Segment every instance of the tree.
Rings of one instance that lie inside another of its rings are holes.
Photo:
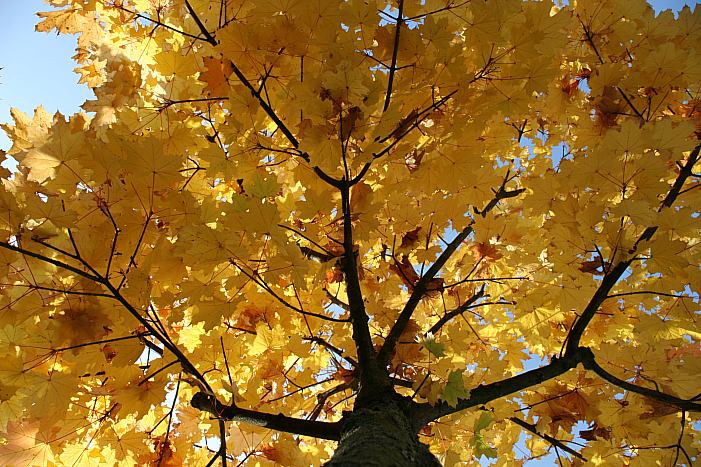
[[[701,122],[701,10],[656,15],[644,1],[582,1],[559,7],[546,2],[451,0],[348,1],[49,0],[58,10],[42,13],[38,31],[78,34],[77,71],[96,96],[71,118],[37,109],[32,117],[14,111],[14,125],[4,125],[18,170],[3,172],[0,196],[1,295],[0,456],[3,465],[322,465],[468,465],[485,456],[504,466],[523,462],[512,447],[522,438],[529,458],[554,452],[561,463],[692,465],[699,458],[701,237],[699,157]]]

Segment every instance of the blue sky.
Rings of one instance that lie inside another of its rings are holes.
[[[67,115],[77,112],[80,106],[90,95],[89,90],[86,86],[77,84],[79,77],[73,71],[74,65],[71,58],[74,54],[75,40],[73,36],[39,33],[34,32],[34,26],[38,20],[35,12],[51,10],[40,0],[0,0],[0,17],[4,18],[0,34],[0,68],[0,122],[11,121],[9,111],[12,106],[31,114],[41,103],[50,114],[59,111]],[[8,149],[10,143],[5,134],[0,131],[0,149]]]
[[[15,107],[30,115],[37,106],[42,105],[51,114],[57,111],[69,115],[80,110],[80,105],[92,95],[86,85],[78,85],[78,75],[73,72],[74,64],[71,59],[74,54],[75,40],[72,36],[38,33],[34,32],[34,26],[38,20],[34,12],[50,10],[41,0],[0,0],[0,17],[4,19],[0,34],[0,68],[0,122],[11,121],[9,109]],[[684,5],[693,5],[697,2],[686,0],[656,0],[650,2],[657,11],[670,8],[677,11]],[[528,467],[557,465],[554,456],[549,456],[543,459],[527,463]],[[0,149],[9,149],[10,143],[5,134],[0,131]],[[522,440],[515,447],[518,451],[524,447]],[[541,362],[533,361],[530,366],[536,366]]]

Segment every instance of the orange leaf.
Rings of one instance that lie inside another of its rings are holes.
[[[208,69],[204,72],[200,73],[199,79],[207,83],[207,87],[209,95],[214,96],[219,96],[226,95],[228,86],[228,78],[233,71],[233,64],[230,60],[224,59],[219,59],[212,57],[203,57],[204,66]]]

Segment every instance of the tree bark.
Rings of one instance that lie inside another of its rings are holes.
[[[387,397],[379,399],[362,407],[356,407],[352,412],[345,415],[342,422],[341,437],[337,448],[332,458],[324,467],[352,467],[356,466],[373,467],[440,467],[441,465],[434,455],[430,453],[428,446],[420,442],[408,414],[406,402],[395,393]]]

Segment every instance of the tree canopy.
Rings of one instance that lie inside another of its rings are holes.
[[[506,0],[51,0],[36,30],[77,35],[76,70],[95,96],[74,116],[13,112],[14,124],[5,124],[17,170],[2,169],[0,193],[0,461],[1,465],[323,465],[349,465],[349,457],[375,456],[380,465],[436,465],[472,465],[485,456],[500,465],[516,465],[551,451],[563,465],[692,465],[700,454],[701,366],[701,163],[701,9],[656,14],[643,0],[570,1],[568,5]]]

